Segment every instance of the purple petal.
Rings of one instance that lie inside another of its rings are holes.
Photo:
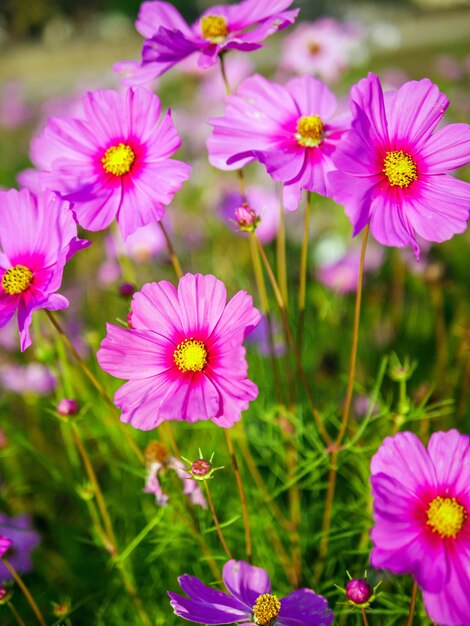
[[[329,609],[327,600],[321,596],[317,595],[313,590],[306,588],[302,588],[294,591],[284,598],[281,599],[281,607],[278,620],[279,626],[329,626],[332,622],[334,618],[333,611]]]
[[[176,8],[170,2],[152,1],[146,1],[141,5],[136,23],[136,28],[141,35],[146,38],[152,37],[158,30],[162,26],[170,30],[178,30],[189,35],[191,31],[189,26]]]
[[[353,114],[356,113],[357,107],[367,114],[371,127],[371,131],[375,139],[382,143],[388,141],[388,131],[387,120],[385,110],[384,97],[381,84],[379,78],[371,72],[368,77],[359,81],[351,90],[351,99]]]
[[[184,593],[192,600],[202,602],[224,606],[229,609],[233,609],[244,612],[246,617],[246,606],[235,598],[224,592],[214,589],[203,584],[198,578],[184,574],[178,578],[179,583]]]
[[[238,599],[250,609],[254,606],[259,595],[267,593],[271,593],[271,583],[268,574],[264,569],[253,566],[243,561],[231,560],[224,565],[222,576],[224,583],[230,593]]]
[[[246,611],[242,611],[231,608],[226,608],[222,605],[212,603],[198,602],[186,598],[171,592],[167,592],[171,599],[170,603],[176,615],[193,622],[211,625],[231,624],[247,617]]]

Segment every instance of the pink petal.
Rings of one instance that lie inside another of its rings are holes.
[[[470,437],[453,429],[446,432],[438,432],[431,435],[428,446],[428,453],[434,465],[436,475],[437,483],[441,486],[451,490],[454,496],[458,496],[459,493],[470,493]]]
[[[433,134],[426,142],[419,152],[419,157],[423,162],[421,166],[426,175],[444,173],[465,165],[470,161],[470,126],[466,124],[451,124],[442,128]]]

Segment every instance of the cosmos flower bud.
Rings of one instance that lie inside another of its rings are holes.
[[[80,408],[79,404],[76,400],[72,399],[65,398],[60,400],[57,406],[57,413],[61,416],[73,416],[77,414]]]
[[[245,232],[253,232],[256,228],[260,222],[260,218],[252,208],[248,205],[249,204],[245,202],[235,209],[235,220],[241,230]]]
[[[11,598],[12,594],[12,589],[4,585],[0,585],[0,606],[7,603]]]
[[[70,600],[66,600],[66,601],[59,603],[52,603],[53,605],[53,613],[55,617],[60,618],[64,618],[68,616],[70,612],[71,608],[71,604]]]
[[[213,477],[214,472],[224,468],[222,467],[213,467],[212,463],[214,455],[213,452],[209,460],[203,458],[202,450],[199,450],[199,458],[193,462],[183,457],[182,457],[184,461],[188,464],[189,468],[184,470],[189,474],[189,478],[200,481],[209,479]]]
[[[130,298],[133,294],[135,291],[135,287],[136,286],[131,283],[123,283],[119,285],[118,289],[119,295],[123,297],[124,298]]]
[[[365,579],[352,579],[346,584],[345,591],[346,598],[351,602],[358,605],[362,605],[368,603],[374,593],[372,589]]]

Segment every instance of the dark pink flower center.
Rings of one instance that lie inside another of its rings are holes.
[[[255,619],[255,622],[261,626],[266,626],[272,623],[274,619],[278,616],[281,607],[281,603],[275,595],[267,594],[263,594],[257,597],[253,610],[253,614]]]
[[[186,372],[190,371],[195,372],[199,372],[203,370],[207,362],[208,353],[203,342],[189,338],[181,342],[177,347],[173,355],[175,364],[182,372]]]
[[[106,150],[101,160],[105,171],[116,176],[122,176],[126,174],[130,171],[135,160],[135,154],[130,146],[121,142],[118,145],[112,146]]]
[[[400,150],[396,151],[386,152],[383,164],[383,171],[388,179],[391,186],[398,186],[402,188],[408,187],[412,182],[418,178],[416,165],[411,156]]]
[[[427,516],[427,520],[426,524],[432,528],[433,532],[437,532],[442,538],[446,538],[450,537],[454,539],[461,530],[467,517],[467,510],[453,498],[448,498],[436,497],[430,503],[426,512]]]
[[[221,43],[228,34],[228,27],[226,17],[215,15],[208,15],[201,18],[201,29],[203,38],[212,43]]]
[[[2,281],[1,282],[3,291],[10,295],[18,295],[27,290],[31,283],[33,278],[33,272],[28,268],[22,265],[17,265],[7,270],[6,270],[2,277]]]

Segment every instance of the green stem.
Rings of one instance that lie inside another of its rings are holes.
[[[409,612],[407,621],[406,626],[412,626],[414,615],[416,604],[417,594],[418,590],[418,586],[416,581],[413,581],[412,595],[411,596]]]
[[[229,559],[232,561],[233,557],[229,549],[222,531],[215,509],[210,491],[207,480],[203,480],[209,505],[209,506],[217,533],[220,540],[223,548]]]
[[[3,558],[2,561],[5,566],[8,570],[21,590],[41,626],[46,626],[45,620],[38,606],[19,574],[13,566],[9,563],[7,559]]]
[[[110,408],[116,416],[120,415],[113,402],[99,381],[98,381],[82,358],[78,353],[55,316],[51,311],[45,310],[47,316],[65,345],[71,353],[77,363],[98,392],[101,397]],[[134,441],[122,424],[121,429],[130,446],[141,463],[144,464],[144,458],[142,453]]]
[[[10,600],[10,602],[6,602],[9,609],[10,610],[19,626],[25,626],[25,624],[13,605]]]
[[[324,564],[328,549],[329,537],[337,474],[338,464],[338,459],[342,441],[347,429],[355,379],[361,306],[364,265],[369,229],[369,224],[364,228],[359,271],[356,295],[355,312],[353,328],[353,333],[347,392],[340,427],[331,452],[331,456],[323,521],[322,528],[322,538],[320,543],[318,560],[315,575],[316,580],[318,580]]]
[[[252,564],[252,546],[251,535],[248,511],[246,497],[243,486],[243,484],[231,436],[228,429],[224,429],[224,431],[233,469],[235,476],[241,504],[242,514],[244,525],[245,537],[246,553],[248,562]]]
[[[176,254],[170,238],[168,233],[163,224],[161,220],[158,223],[161,230],[163,234],[165,239],[168,252],[172,264],[176,275],[179,280],[183,275],[182,267]]]
[[[308,247],[311,215],[311,200],[312,194],[307,191],[307,199],[305,209],[303,238],[301,252],[300,273],[299,296],[298,300],[299,316],[298,337],[297,342],[299,353],[301,353],[302,348],[304,325],[305,311],[306,295],[307,273]]]
[[[278,283],[286,311],[288,306],[287,268],[286,259],[286,236],[285,213],[281,203],[280,210],[280,219],[276,242],[277,266]]]

